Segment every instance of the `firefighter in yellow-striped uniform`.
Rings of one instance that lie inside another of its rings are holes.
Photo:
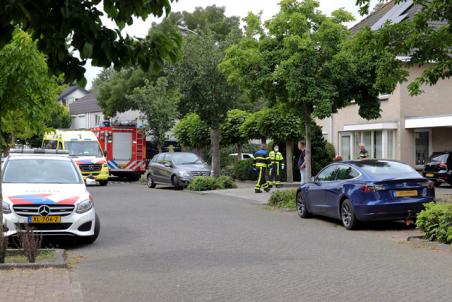
[[[282,169],[283,171],[285,167],[283,161],[284,159],[282,155],[279,151],[279,145],[275,144],[272,151],[270,152],[269,157],[269,187],[272,188],[272,186],[276,186],[278,189],[281,185],[281,181]]]
[[[261,193],[263,188],[267,193],[270,189],[267,180],[267,170],[269,162],[268,151],[266,150],[266,146],[264,143],[260,148],[254,155],[254,166],[258,174],[258,177],[255,189],[256,194],[257,193]]]

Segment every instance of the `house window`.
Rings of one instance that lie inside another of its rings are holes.
[[[394,153],[394,147],[395,143],[394,142],[395,138],[394,131],[388,130],[387,133],[387,156],[385,156],[389,159],[393,159],[395,158]]]
[[[383,158],[383,144],[384,146],[382,131],[374,131],[373,136],[374,140],[373,141],[373,157],[379,159]]]
[[[340,139],[341,147],[340,145],[341,155],[344,160],[350,160],[352,152],[351,151],[351,136],[349,135],[341,135],[341,141]]]
[[[341,152],[341,156],[345,159],[354,159],[359,158],[359,151],[360,153],[359,145],[362,143],[368,151],[370,158],[375,158],[380,159],[385,158],[390,159],[394,159],[395,131],[387,129],[389,130],[358,131],[341,134],[341,144],[340,148]]]
[[[100,124],[101,116],[101,115],[96,114],[95,117],[95,126],[98,126]]]
[[[424,165],[426,161],[427,161],[429,156],[430,136],[430,132],[427,130],[420,130],[415,132],[415,150],[416,156],[415,161],[416,159],[416,165]]]

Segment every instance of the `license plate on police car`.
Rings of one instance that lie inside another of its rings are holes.
[[[61,223],[61,217],[59,216],[30,216],[32,217],[28,217],[28,222],[31,223]]]
[[[399,191],[396,191],[395,194],[396,197],[411,197],[418,196],[418,191],[416,190],[403,190]]]
[[[434,174],[432,173],[426,173],[426,177],[434,177]]]

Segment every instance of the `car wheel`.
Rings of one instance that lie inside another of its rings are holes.
[[[86,237],[83,238],[83,243],[90,244],[94,243],[98,237],[100,233],[100,220],[97,214],[96,213],[95,218],[94,235]]]
[[[347,199],[345,199],[341,204],[341,219],[342,223],[346,229],[351,230],[356,228],[357,224],[357,222],[352,203]]]
[[[108,180],[102,180],[104,181],[99,181],[99,185],[102,186],[107,186],[108,184]]]
[[[306,207],[306,205],[303,197],[301,192],[298,192],[297,196],[296,197],[296,206],[298,214],[301,218],[307,218],[311,216]]]
[[[175,190],[182,190],[183,188],[183,186],[181,186],[178,178],[175,174],[174,176],[172,176],[171,180]]]
[[[156,183],[152,180],[152,178],[150,174],[147,177],[147,186],[150,188],[154,188],[156,187]]]

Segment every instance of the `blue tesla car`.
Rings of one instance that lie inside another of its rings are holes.
[[[435,200],[434,184],[420,175],[417,171],[408,165],[397,161],[383,160],[358,160],[352,161],[336,162],[325,167],[311,182],[303,184],[298,190],[296,198],[296,204],[299,216],[305,219],[313,214],[340,219],[345,228],[354,229],[360,221],[397,220],[413,221],[418,213],[424,208],[424,204]]]

